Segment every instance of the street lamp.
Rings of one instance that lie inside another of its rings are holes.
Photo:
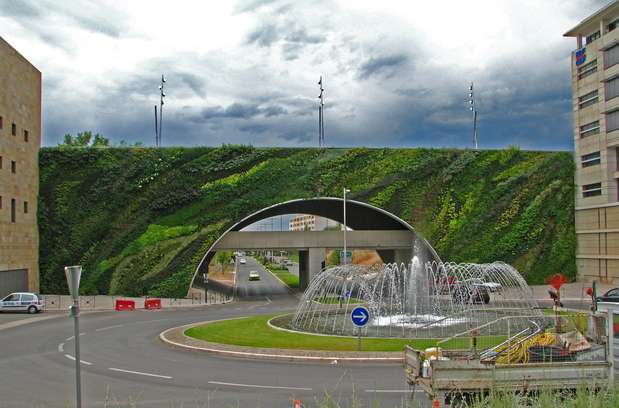
[[[80,354],[80,346],[79,342],[80,338],[79,333],[79,286],[82,269],[82,267],[78,265],[79,266],[68,266],[64,268],[67,282],[73,303],[70,308],[71,315],[74,319],[74,330],[75,352],[76,374],[76,408],[81,408],[81,384],[80,361],[81,363]]]
[[[346,202],[346,194],[350,192],[350,189],[348,189],[344,187],[343,190],[343,212],[344,232],[344,236],[343,234],[344,240],[344,255],[344,260],[343,264],[346,265],[347,263],[347,238],[346,234],[347,228]]]
[[[472,81],[469,87],[469,108],[472,113],[473,111],[473,139],[474,149],[476,150],[478,149],[477,136],[477,106],[474,94],[474,86]]]

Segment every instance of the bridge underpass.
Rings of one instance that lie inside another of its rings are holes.
[[[299,251],[299,283],[300,289],[304,290],[314,276],[324,268],[327,249],[338,249],[343,247],[343,231],[240,231],[231,231],[225,235],[212,247],[212,251],[227,250],[264,250],[275,249]],[[351,250],[357,249],[376,250],[384,262],[409,262],[412,254],[412,247],[415,237],[414,232],[406,230],[359,230],[346,232],[347,248]]]
[[[318,197],[316,198],[300,199],[279,203],[254,212],[233,225],[215,241],[203,257],[194,274],[189,291],[205,289],[210,264],[218,250],[287,249],[299,250],[299,260],[300,288],[305,289],[310,281],[324,266],[326,249],[338,249],[343,247],[343,231],[245,231],[246,228],[261,220],[288,214],[306,214],[327,218],[347,227],[347,249],[359,249],[376,250],[384,262],[409,262],[413,253],[428,261],[441,261],[429,243],[415,231],[411,225],[397,216],[382,209],[363,202],[331,197]],[[344,204],[347,212],[346,224],[343,219]]]

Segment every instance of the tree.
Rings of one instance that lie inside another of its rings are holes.
[[[217,262],[220,266],[220,269],[223,273],[223,266],[230,261],[231,255],[229,252],[225,251],[219,251],[216,256]]]
[[[93,136],[91,131],[84,131],[79,133],[74,137],[69,133],[65,134],[63,142],[59,146],[80,147],[109,147],[109,140],[102,135],[98,133]]]

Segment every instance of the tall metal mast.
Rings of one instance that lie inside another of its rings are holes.
[[[324,97],[323,78],[321,75],[318,83],[320,87],[320,94],[318,97],[320,101],[319,104],[319,148],[325,148],[324,131]]]
[[[161,147],[162,133],[162,121],[163,113],[164,97],[166,96],[164,92],[164,85],[166,81],[164,75],[162,75],[161,78],[161,85],[159,86],[160,94],[160,101],[159,118],[159,122],[157,139],[156,143],[157,147]]]
[[[478,150],[477,133],[477,108],[474,95],[474,85],[472,81],[469,87],[469,101],[470,109],[473,113],[473,132],[472,136],[474,147],[474,149]]]

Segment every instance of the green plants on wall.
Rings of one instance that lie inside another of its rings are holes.
[[[39,211],[41,290],[48,293],[66,292],[62,267],[80,262],[84,267],[82,290],[86,295],[107,293],[180,297],[185,295],[195,269],[211,244],[228,228],[242,218],[260,209],[286,200],[319,196],[340,196],[343,186],[351,188],[350,198],[372,204],[398,215],[424,235],[444,260],[479,262],[499,260],[513,264],[531,283],[540,283],[548,275],[558,272],[575,277],[575,256],[573,160],[570,152],[527,152],[515,148],[493,151],[479,151],[448,149],[327,149],[257,148],[249,146],[224,145],[218,148],[124,148],[88,149],[42,148],[40,154],[40,198]]]

